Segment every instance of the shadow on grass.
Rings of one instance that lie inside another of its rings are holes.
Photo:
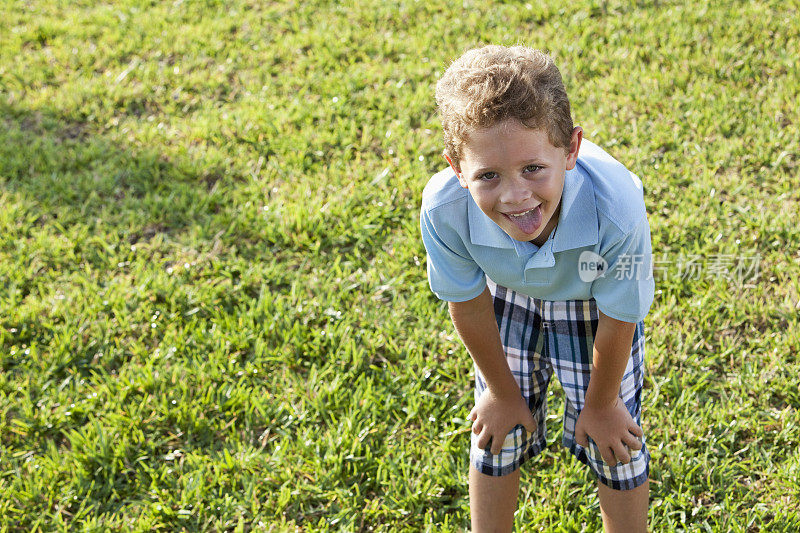
[[[221,249],[224,230],[216,216],[223,208],[223,194],[219,185],[225,169],[204,167],[203,161],[174,161],[152,149],[129,149],[95,131],[98,125],[68,120],[49,110],[19,110],[0,104],[3,125],[0,135],[0,192],[7,210],[0,250],[7,255],[7,296],[0,301],[5,310],[0,318],[0,340],[4,345],[52,347],[59,332],[69,335],[71,357],[61,359],[53,376],[62,378],[67,366],[87,376],[92,367],[111,364],[92,357],[98,352],[106,351],[110,342],[108,327],[92,327],[83,323],[113,322],[121,312],[133,316],[144,304],[161,305],[174,298],[179,279],[157,283],[151,282],[159,271],[169,270],[182,251]],[[96,301],[99,295],[122,285],[137,285],[133,298],[127,298],[122,309],[110,309]],[[69,290],[81,292],[71,313],[57,313],[42,309],[45,301],[64,299]],[[143,339],[137,335],[128,341],[144,340],[150,349],[159,343],[158,332],[152,332]],[[219,302],[225,312],[234,312],[236,301]],[[8,357],[3,363],[4,370],[18,362]],[[180,304],[192,309],[191,300]]]
[[[224,169],[203,167],[203,161],[174,161],[152,149],[134,150],[128,149],[92,131],[97,126],[66,119],[48,110],[19,110],[0,104],[0,114],[4,116],[0,150],[0,184],[8,192],[16,194],[20,200],[41,211],[35,223],[41,226],[56,220],[61,228],[82,224],[92,228],[101,224],[117,233],[121,241],[131,245],[143,239],[148,240],[159,233],[176,234],[191,225],[208,226],[212,224],[211,216],[220,211],[221,199],[216,186],[224,174]]]
[[[146,499],[148,486],[162,475],[163,456],[178,447],[210,457],[236,452],[238,442],[227,443],[225,425],[228,418],[248,418],[245,427],[264,425],[257,415],[244,416],[240,407],[223,408],[203,421],[188,425],[184,438],[174,438],[174,422],[167,398],[171,388],[157,373],[168,374],[171,364],[190,368],[220,340],[207,334],[218,316],[237,315],[239,301],[258,295],[237,286],[229,265],[213,265],[206,274],[165,275],[180,254],[225,247],[218,242],[226,231],[225,192],[230,175],[201,161],[171,160],[153,148],[131,149],[97,132],[97,124],[74,122],[46,109],[22,110],[0,104],[0,195],[7,210],[1,222],[5,236],[0,238],[0,253],[8,259],[3,268],[7,292],[0,299],[1,392],[4,399],[0,404],[0,442],[10,458],[9,469],[27,470],[24,452],[42,458],[55,448],[63,465],[50,473],[30,471],[38,481],[9,490],[24,495],[35,482],[41,495],[18,501],[20,527],[52,512],[45,500],[63,501],[71,493],[78,497],[63,510],[74,513],[88,500],[93,515],[118,512],[132,501]],[[176,393],[222,405],[221,392],[205,393],[228,378],[223,374],[204,377],[192,386],[182,385]],[[180,354],[171,363],[157,360],[155,377],[148,376],[149,353],[164,342],[184,342]],[[172,324],[157,323],[154,309],[177,317]],[[74,297],[72,305],[49,305],[52,300],[66,297]],[[136,414],[137,409],[164,414],[148,419]],[[87,399],[86,390],[100,391],[96,404]],[[143,436],[130,443],[124,432],[136,431]],[[136,247],[145,249],[147,255],[132,256]],[[127,370],[128,382],[117,380]],[[206,297],[202,292],[213,275]],[[96,436],[105,425],[103,440]]]

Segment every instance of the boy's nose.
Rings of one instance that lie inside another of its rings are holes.
[[[533,194],[527,185],[528,184],[523,183],[518,180],[515,180],[507,186],[503,192],[501,199],[503,203],[511,206],[524,204]]]

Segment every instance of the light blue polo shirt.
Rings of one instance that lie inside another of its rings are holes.
[[[604,314],[625,322],[638,322],[646,317],[654,297],[650,230],[646,214],[641,180],[599,147],[583,139],[575,168],[566,172],[559,219],[555,230],[541,247],[513,239],[480,210],[467,189],[461,187],[454,172],[449,168],[434,175],[424,189],[420,218],[422,238],[427,252],[427,272],[431,289],[439,299],[455,302],[467,301],[478,296],[486,285],[486,277],[498,284],[532,297],[547,300],[586,300],[594,298],[598,307]]]

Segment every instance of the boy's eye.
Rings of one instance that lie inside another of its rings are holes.
[[[543,167],[541,167],[537,165],[529,165],[522,169],[526,172],[535,172],[542,168]]]
[[[489,181],[495,178],[498,175],[494,172],[488,172],[479,176],[479,179],[485,181]]]

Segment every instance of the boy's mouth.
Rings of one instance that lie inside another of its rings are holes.
[[[504,213],[503,214],[506,218],[514,224],[523,232],[527,234],[533,234],[538,229],[542,221],[541,204],[533,209],[518,215],[511,215]]]

